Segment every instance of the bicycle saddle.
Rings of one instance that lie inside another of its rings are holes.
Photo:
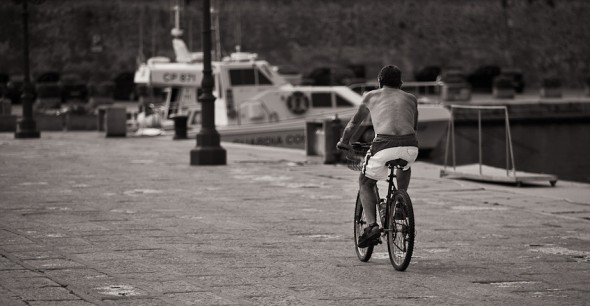
[[[405,160],[401,159],[397,158],[399,159],[391,160],[385,163],[386,166],[391,167],[398,167],[402,168],[406,166],[409,163]]]

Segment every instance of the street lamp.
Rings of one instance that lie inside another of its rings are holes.
[[[18,121],[15,134],[15,138],[40,138],[40,132],[37,130],[36,123],[33,117],[32,104],[32,85],[30,81],[29,47],[28,12],[28,0],[22,0],[23,37],[23,59],[24,69],[23,92],[22,96],[23,110],[22,118]],[[33,0],[33,4],[39,4],[45,1],[43,0]]]
[[[211,21],[210,0],[203,0],[203,25],[202,34],[203,56],[203,77],[201,85],[202,94],[197,98],[202,105],[201,119],[202,125],[200,130],[196,137],[197,146],[190,151],[190,161],[191,165],[226,165],[226,152],[220,145],[220,136],[215,127],[215,105],[214,107],[215,98],[212,93],[213,92],[214,80],[212,75],[211,58]]]

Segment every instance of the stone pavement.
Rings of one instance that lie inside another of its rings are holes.
[[[582,305],[590,303],[590,186],[560,181],[554,189],[548,183],[520,188],[438,178],[439,166],[423,163],[415,164],[410,194],[414,202],[418,235],[413,261],[406,272],[396,272],[389,263],[386,245],[378,246],[369,264],[357,260],[352,237],[352,220],[357,174],[340,165],[323,165],[319,159],[308,159],[302,151],[223,144],[228,153],[228,166],[189,166],[189,153],[196,141],[172,141],[170,137],[109,139],[95,132],[43,132],[40,140],[15,140],[12,133],[0,134],[0,305],[429,305]]]

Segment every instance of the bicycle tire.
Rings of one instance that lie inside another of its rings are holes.
[[[413,252],[415,236],[415,224],[413,208],[410,197],[405,190],[397,190],[393,195],[393,200],[388,202],[387,211],[387,215],[388,233],[387,231],[388,250],[390,261],[395,270],[402,271],[406,270],[410,263]],[[395,218],[397,209],[401,209],[402,217],[403,221],[401,222]]]
[[[361,234],[363,230],[367,225],[367,222],[364,214],[363,209],[360,198],[360,193],[357,193],[357,197],[355,206],[354,223],[354,237],[355,249],[357,256],[360,261],[365,262],[369,261],[373,252],[374,246],[369,246],[365,248],[358,248],[358,239]]]

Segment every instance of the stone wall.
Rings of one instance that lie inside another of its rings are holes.
[[[401,67],[410,79],[413,72],[426,65],[457,66],[468,72],[483,64],[513,65],[523,69],[527,83],[534,86],[542,75],[554,74],[562,75],[567,86],[581,86],[582,79],[590,74],[590,33],[586,24],[590,17],[590,0],[507,0],[511,6],[503,11],[502,0],[321,0],[219,0],[221,42],[224,53],[231,52],[238,43],[244,51],[255,52],[277,65],[292,65],[306,72],[318,66],[364,65],[372,77],[383,64],[392,63]],[[140,49],[145,57],[156,55],[172,56],[170,36],[173,20],[170,8],[175,0],[104,1],[98,0],[48,0],[43,4],[31,7],[31,56],[33,73],[48,71],[77,71],[89,78],[105,78],[122,71],[134,71]],[[20,7],[12,1],[1,1],[0,6],[0,72],[21,73],[22,40]],[[195,50],[200,50],[201,17],[199,0],[181,0],[185,5],[182,22],[187,44]],[[506,18],[511,20],[511,27],[507,27]]]

